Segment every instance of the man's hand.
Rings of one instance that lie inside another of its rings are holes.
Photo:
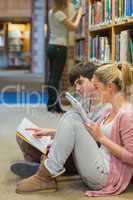
[[[44,136],[50,136],[54,137],[56,130],[54,129],[46,128],[42,129],[44,128],[27,128],[26,131],[28,131],[32,132],[32,135],[36,138],[40,138]]]

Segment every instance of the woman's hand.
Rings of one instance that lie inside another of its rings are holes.
[[[55,129],[43,128],[45,129],[41,128],[27,128],[26,131],[31,131],[33,136],[36,138],[40,138],[44,136],[52,136],[53,137],[56,131]]]
[[[82,7],[80,7],[78,11],[78,15],[81,16],[84,14],[83,11]]]
[[[91,122],[87,123],[86,122],[85,126],[89,132],[93,137],[96,141],[101,142],[99,141],[103,138],[101,137],[105,137],[104,136],[101,132],[100,128],[98,124],[94,122],[89,123]]]

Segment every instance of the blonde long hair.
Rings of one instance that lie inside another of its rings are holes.
[[[132,102],[133,102],[133,67],[132,65],[127,63],[122,63],[124,64],[115,65],[117,64],[107,64],[103,65],[100,67],[95,71],[95,75],[102,83],[106,85],[107,84],[110,82],[114,83],[119,91],[123,92],[124,95],[127,96],[129,101]]]

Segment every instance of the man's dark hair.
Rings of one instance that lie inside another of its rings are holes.
[[[69,76],[69,80],[71,85],[73,86],[75,81],[81,77],[79,76],[82,76],[88,78],[90,81],[92,78],[94,73],[97,68],[96,65],[95,65],[92,63],[81,64],[83,63],[77,65],[70,71]]]

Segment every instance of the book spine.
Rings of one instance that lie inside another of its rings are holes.
[[[109,0],[109,21],[113,20],[112,19],[112,0]]]
[[[122,0],[118,0],[118,17],[121,18],[122,14]]]
[[[117,34],[116,37],[116,61],[119,62],[120,62],[120,34]]]
[[[121,7],[122,7],[121,10],[122,14],[122,17],[125,17],[125,4],[126,0],[122,0]]]
[[[126,5],[125,6],[125,15],[126,17],[131,16],[131,1],[129,0],[125,0]]]
[[[133,37],[131,37],[130,40],[130,45],[131,57],[131,62],[133,65]]]
[[[88,25],[89,28],[92,24],[92,4],[89,4],[88,15],[88,23],[89,27]]]
[[[131,16],[133,16],[133,0],[131,0]]]
[[[109,6],[110,2],[109,0],[106,0],[106,22],[110,21],[109,20],[110,8],[110,4]]]
[[[119,18],[118,17],[118,0],[116,0],[115,3],[115,17]]]
[[[101,56],[100,61],[101,59],[101,63],[104,63],[104,47],[105,49],[104,44],[104,37],[101,37],[100,42],[100,47],[101,53],[100,51]]]
[[[106,14],[107,16],[106,7],[106,1],[104,0],[104,21],[106,24]]]
[[[120,62],[127,62],[128,61],[127,57],[128,47],[128,31],[126,30],[127,31],[122,31],[120,35]]]

